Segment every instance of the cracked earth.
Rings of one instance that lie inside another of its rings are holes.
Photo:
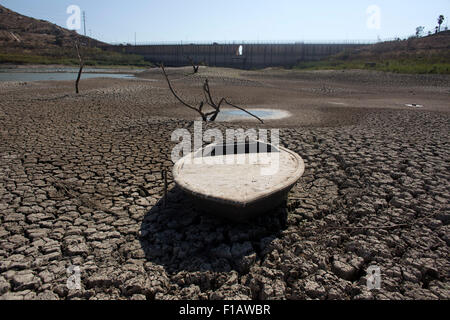
[[[207,128],[280,128],[280,143],[299,154],[305,160],[306,172],[292,190],[285,205],[270,213],[243,224],[235,224],[198,211],[172,181],[170,153],[175,144],[169,140],[172,130],[191,127],[196,115],[181,106],[171,95],[157,70],[146,71],[137,80],[93,79],[81,81],[79,95],[74,95],[72,82],[0,82],[0,299],[450,299],[449,262],[450,227],[449,196],[450,165],[449,122],[450,80],[448,76],[411,76],[353,71],[339,72],[303,72],[278,70],[248,71],[202,68],[197,76],[184,77],[189,68],[168,69],[178,92],[190,102],[201,100],[201,79],[208,76],[214,96],[227,96],[234,103],[244,106],[279,108],[293,113],[292,118],[268,121],[263,126],[255,122],[209,124]],[[381,289],[368,290],[366,270],[371,266],[379,266],[381,273]],[[80,266],[81,289],[67,289],[67,268],[72,265]],[[169,191],[165,199],[162,170],[169,171]],[[423,108],[407,108],[406,103],[423,104]]]

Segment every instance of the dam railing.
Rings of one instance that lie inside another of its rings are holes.
[[[253,43],[238,42],[234,43],[216,43],[204,44],[200,43],[178,44],[152,44],[148,45],[144,44],[110,45],[104,49],[123,53],[136,54],[143,56],[148,61],[154,63],[163,63],[167,66],[184,66],[189,65],[191,60],[198,64],[202,64],[210,66],[239,68],[246,69],[270,67],[276,66],[291,67],[301,62],[310,61],[316,61],[336,54],[347,50],[351,50],[368,44],[366,43],[304,43],[300,42],[294,43]]]

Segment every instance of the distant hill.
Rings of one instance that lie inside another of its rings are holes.
[[[102,49],[109,45],[98,40],[80,35],[75,31],[69,30],[47,21],[36,19],[22,15],[0,5],[0,63],[23,64],[23,63],[38,64],[78,64],[78,60],[75,48],[76,41],[82,45],[82,54],[87,65],[112,65],[145,66],[150,65],[141,56],[124,54],[112,52],[108,52]]]
[[[106,44],[94,39],[80,35],[77,32],[66,29],[47,21],[39,20],[19,14],[0,5],[0,47],[2,50],[13,51],[17,49],[28,49],[32,50],[45,49],[51,49],[65,47],[73,47],[75,41],[96,47],[102,46]]]
[[[404,73],[429,73],[450,74],[450,31],[444,31],[439,33],[420,38],[414,37],[407,39],[382,42],[346,51],[318,62],[306,63],[302,63],[297,66],[298,69],[368,69]]]

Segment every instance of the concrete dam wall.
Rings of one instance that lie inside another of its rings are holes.
[[[105,49],[124,53],[137,54],[144,56],[145,59],[153,63],[159,63],[163,62],[166,66],[183,66],[190,65],[190,58],[197,64],[204,64],[210,66],[227,67],[247,69],[277,66],[291,67],[303,61],[316,61],[343,51],[363,46],[360,44],[313,44],[295,43],[293,44],[208,44],[164,45],[120,45],[110,46]]]

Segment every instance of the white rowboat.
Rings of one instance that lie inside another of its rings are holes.
[[[202,211],[236,221],[242,221],[257,215],[263,214],[276,208],[286,199],[287,194],[303,174],[305,167],[302,158],[297,154],[283,147],[277,147],[261,141],[256,141],[249,143],[237,143],[233,145],[219,144],[211,144],[185,156],[177,161],[173,169],[174,181],[184,192],[190,196]]]

